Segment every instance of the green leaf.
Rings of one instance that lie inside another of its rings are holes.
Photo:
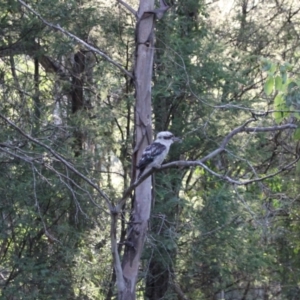
[[[274,75],[275,72],[277,68],[277,65],[276,64],[272,64],[271,62],[271,66],[268,72],[269,75]]]
[[[276,76],[275,81],[275,89],[279,91],[282,91],[283,84],[282,83],[282,78],[280,76]]]
[[[268,63],[264,63],[262,69],[264,71],[269,71],[271,67],[272,66]]]
[[[274,207],[275,208],[279,208],[281,206],[281,202],[277,199],[273,199],[272,203]]]
[[[283,119],[285,117],[286,113],[279,111],[282,110],[287,110],[287,109],[284,98],[283,97],[281,94],[279,94],[275,97],[274,102],[274,110],[277,110],[274,112],[274,116],[276,123],[280,123]]]
[[[262,69],[263,71],[267,71],[268,75],[270,76],[274,75],[274,74],[277,69],[277,63],[270,62],[268,59],[263,59],[265,58],[261,59],[262,63]]]
[[[281,65],[279,69],[281,70],[279,71],[283,73],[284,72],[286,72],[286,66],[285,65]]]
[[[300,140],[300,128],[297,128],[294,133],[293,138],[295,140]]]
[[[300,114],[298,113],[294,113],[295,118],[298,120],[300,120]]]
[[[298,87],[296,86],[298,86],[296,82],[292,81],[288,84],[288,92],[290,92],[296,88]]]
[[[283,94],[277,94],[274,100],[274,104],[275,108],[276,109],[284,103],[284,99],[282,95]]]
[[[291,71],[293,69],[293,65],[289,63],[286,62],[284,65],[286,70],[289,71]]]
[[[268,96],[272,93],[274,86],[274,79],[273,77],[269,77],[265,83],[264,88],[264,90],[267,96],[268,94]]]
[[[285,71],[281,71],[282,83],[285,84],[287,80],[287,72]]]

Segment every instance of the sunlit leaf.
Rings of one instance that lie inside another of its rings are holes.
[[[267,93],[265,94],[269,96],[272,92],[274,88],[274,79],[273,77],[269,77],[266,81],[264,87],[264,92]]]
[[[287,78],[287,73],[284,69],[284,71],[281,71],[282,83],[285,84],[287,80],[288,76]]]
[[[269,75],[274,75],[275,72],[277,68],[277,64],[273,64],[275,63],[271,64],[270,68],[268,72]]]
[[[282,91],[282,86],[283,88],[282,82],[282,78],[280,76],[276,76],[275,81],[275,89],[279,91]]]
[[[274,111],[274,116],[276,123],[280,123],[283,119],[285,115],[283,111],[288,109],[287,108],[283,96],[280,94],[279,94],[275,97],[274,102],[274,107],[275,113]]]

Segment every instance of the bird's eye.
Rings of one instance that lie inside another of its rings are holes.
[[[165,136],[164,139],[169,140],[174,136],[172,135],[168,136]]]

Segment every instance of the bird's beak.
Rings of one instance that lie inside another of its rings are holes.
[[[177,137],[174,137],[172,138],[173,142],[182,142],[181,138]]]

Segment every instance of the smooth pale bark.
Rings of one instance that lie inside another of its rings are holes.
[[[151,103],[151,85],[154,50],[154,34],[153,30],[154,24],[154,14],[150,14],[145,16],[144,12],[154,10],[154,0],[141,0],[138,12],[138,19],[136,29],[136,52],[134,72],[134,80],[136,91],[135,122],[136,128],[136,145],[133,160],[133,167],[135,167],[144,149],[152,140],[152,125],[151,116],[152,112]],[[136,299],[136,284],[138,275],[139,265],[148,226],[148,222],[150,214],[151,200],[151,176],[135,189],[135,194],[134,209],[129,227],[126,246],[122,266],[125,285],[125,290],[119,294],[119,299],[126,300]],[[135,171],[133,171],[133,176],[136,176]]]

